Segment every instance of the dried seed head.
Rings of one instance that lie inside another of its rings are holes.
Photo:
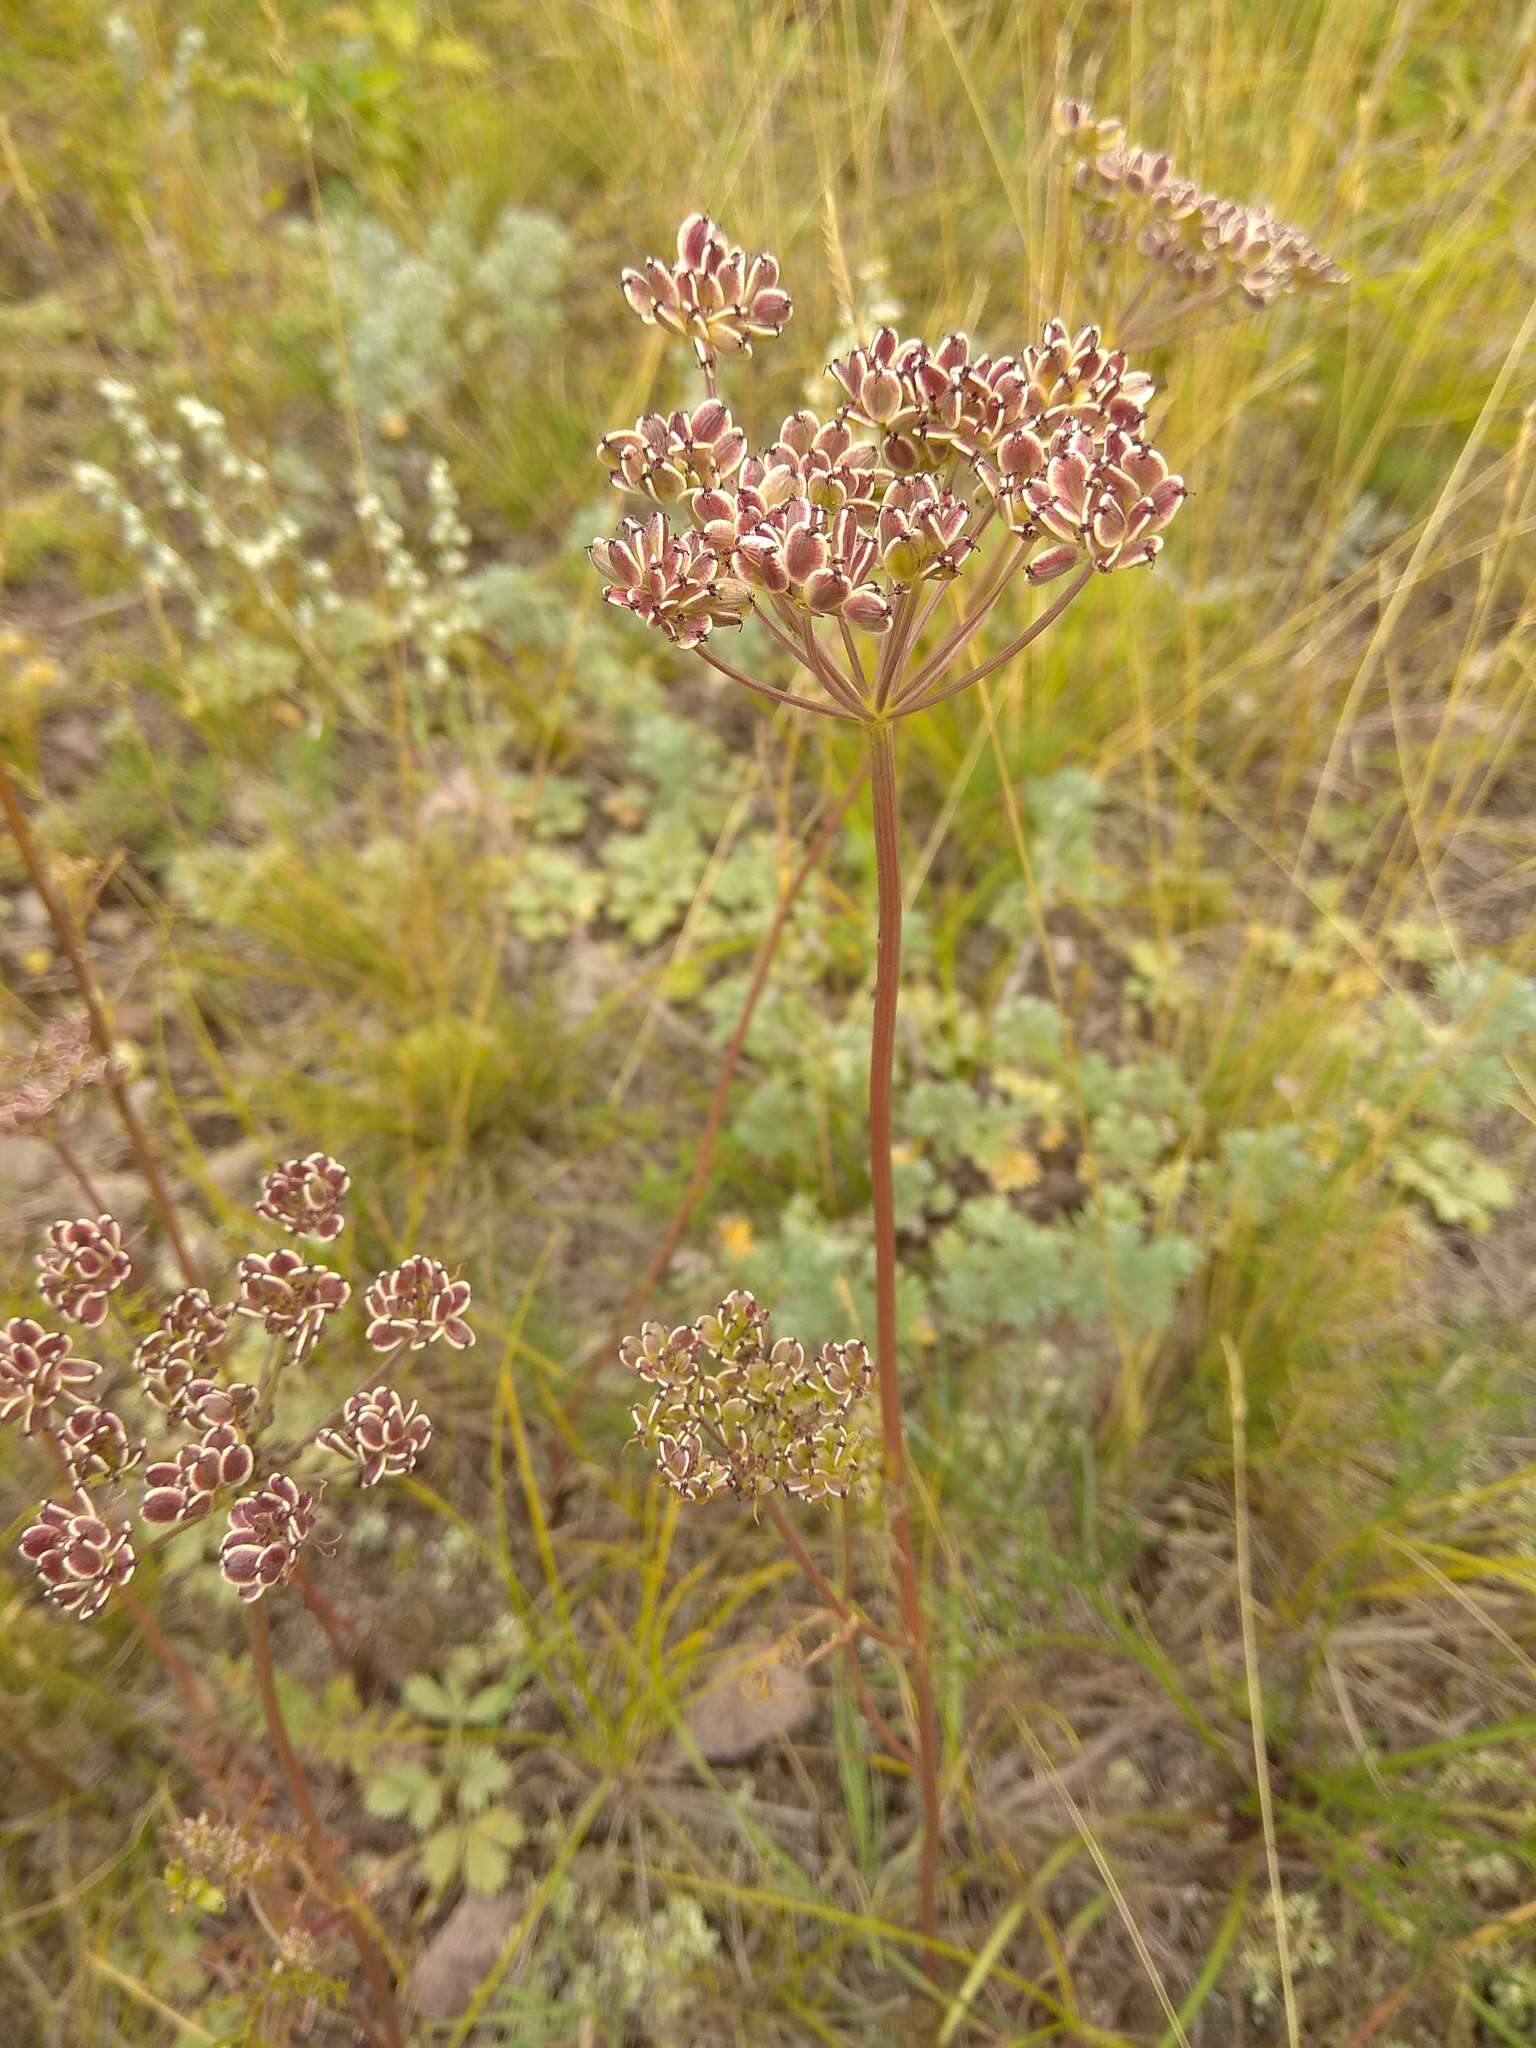
[[[614,538],[594,540],[588,551],[595,566],[610,580],[603,593],[606,601],[629,610],[682,647],[696,646],[718,625],[740,625],[746,607],[746,592],[697,530],[674,535],[665,514],[658,512],[643,521],[627,518]]]
[[[95,1219],[59,1220],[50,1227],[48,1248],[38,1256],[40,1291],[53,1309],[91,1329],[106,1319],[110,1294],[125,1282],[133,1269],[122,1245],[121,1228],[113,1218],[104,1215]]]
[[[345,1406],[341,1426],[322,1431],[316,1442],[359,1465],[361,1485],[372,1486],[384,1477],[409,1473],[430,1442],[433,1425],[414,1400],[407,1405],[393,1388],[382,1385],[350,1397]]]
[[[862,1442],[849,1414],[871,1385],[871,1366],[862,1342],[828,1345],[812,1360],[794,1340],[771,1341],[769,1314],[746,1292],[735,1292],[695,1324],[670,1331],[652,1322],[621,1345],[620,1359],[653,1389],[651,1399],[633,1409],[637,1440],[651,1447],[666,1482],[687,1498],[703,1500],[725,1491],[748,1499],[775,1489],[812,1501],[847,1494],[859,1477]]]
[[[295,1360],[306,1357],[321,1333],[326,1318],[346,1302],[351,1292],[349,1284],[331,1269],[307,1264],[297,1251],[285,1246],[270,1254],[249,1253],[241,1258],[238,1269],[237,1313],[261,1320],[268,1333],[291,1343]]]
[[[395,1268],[379,1274],[365,1296],[368,1315],[367,1340],[376,1351],[391,1351],[405,1344],[415,1351],[442,1338],[454,1349],[468,1348],[476,1339],[464,1316],[472,1297],[467,1281],[451,1279],[442,1263],[417,1254]]]
[[[52,1421],[53,1412],[62,1401],[70,1410],[83,1404],[76,1390],[92,1383],[101,1369],[92,1361],[72,1356],[72,1343],[68,1334],[45,1331],[34,1319],[24,1317],[10,1319],[0,1333],[0,1423],[18,1422],[24,1435],[32,1435]]]
[[[734,423],[726,406],[711,398],[691,414],[680,410],[665,417],[651,412],[640,417],[634,428],[609,432],[599,442],[599,454],[613,463],[609,478],[616,488],[641,493],[660,505],[675,502],[691,490],[710,488],[729,481],[740,468],[747,452],[746,436]]]
[[[848,414],[879,434],[881,460],[896,477],[944,469],[956,453],[972,456],[992,447],[1021,415],[1027,387],[1017,358],[973,354],[968,336],[952,332],[935,346],[919,340],[901,340],[892,328],[880,328],[868,346],[857,348],[830,364],[830,373],[848,394]]]
[[[100,1611],[113,1589],[129,1581],[137,1564],[127,1522],[110,1525],[90,1511],[47,1500],[40,1510],[39,1519],[24,1532],[18,1548],[33,1564],[49,1601],[83,1621]]]
[[[219,1553],[221,1573],[247,1603],[256,1600],[273,1588],[285,1584],[298,1561],[300,1551],[313,1534],[323,1482],[312,1489],[300,1489],[291,1478],[281,1473],[272,1475],[262,1487],[234,1503]]]
[[[310,1235],[326,1243],[340,1234],[346,1223],[340,1205],[351,1184],[347,1170],[327,1154],[319,1151],[282,1163],[265,1176],[255,1212],[295,1235]]]
[[[180,1410],[180,1419],[189,1426],[205,1428],[228,1424],[240,1429],[247,1427],[256,1409],[258,1398],[258,1388],[243,1382],[233,1382],[226,1386],[206,1377],[195,1377],[186,1384]]]
[[[719,352],[750,355],[753,341],[778,335],[790,317],[793,303],[780,286],[778,259],[765,253],[752,255],[730,242],[707,216],[695,213],[683,222],[677,237],[677,260],[670,267],[649,256],[640,269],[625,269],[621,284],[628,303],[642,320],[690,341],[701,364],[712,369]]]
[[[205,1810],[194,1818],[180,1818],[169,1831],[169,1844],[186,1871],[204,1880],[223,1886],[244,1883],[266,1871],[274,1860],[271,1845],[252,1836],[236,1824],[217,1819]]]
[[[141,1463],[147,1451],[143,1439],[131,1440],[125,1422],[116,1412],[85,1404],[75,1409],[58,1428],[58,1439],[76,1483],[83,1486],[102,1478],[121,1476]]]
[[[831,517],[851,505],[863,519],[872,518],[884,480],[878,473],[878,453],[872,444],[857,444],[843,416],[824,423],[804,409],[784,419],[779,436],[757,465],[763,508],[776,507],[793,498],[805,498],[819,511]]]
[[[204,1289],[188,1288],[176,1296],[151,1333],[139,1342],[132,1359],[148,1397],[165,1410],[172,1421],[180,1419],[188,1390],[224,1339],[235,1311],[233,1303],[215,1308]]]
[[[209,1427],[197,1443],[180,1446],[173,1458],[149,1464],[145,1472],[145,1492],[140,1511],[148,1522],[179,1525],[199,1521],[207,1515],[220,1491],[246,1484],[254,1473],[254,1454],[237,1429],[226,1422]]]
[[[882,565],[891,577],[904,586],[923,580],[945,580],[955,577],[976,543],[964,534],[970,511],[966,503],[925,475],[898,479],[891,485],[880,508],[876,532]]]
[[[874,539],[861,530],[855,506],[848,504],[830,517],[805,497],[795,497],[768,512],[739,542],[736,558],[741,574],[753,587],[775,596],[782,596],[813,616],[840,614],[871,632],[884,632],[892,620],[889,600],[874,578],[880,562]]]
[[[1162,547],[1162,534],[1187,494],[1184,484],[1140,433],[1153,392],[1149,378],[1127,368],[1123,352],[1105,350],[1095,328],[1072,336],[1061,321],[1050,321],[1040,341],[1019,358],[1030,377],[1023,420],[1008,431],[993,454],[976,459],[975,475],[1010,529],[1025,540],[1043,539],[1048,546],[1029,561],[1025,574],[1036,583],[1052,580],[1085,560],[1102,572],[1151,564]]]
[[[1055,128],[1072,170],[1072,190],[1086,208],[1089,239],[1102,246],[1131,242],[1140,254],[1159,265],[1176,294],[1221,301],[1237,312],[1264,310],[1282,296],[1322,290],[1347,282],[1346,273],[1299,228],[1262,209],[1204,192],[1192,181],[1177,174],[1167,154],[1128,144],[1119,122],[1098,120],[1081,102],[1061,101],[1056,107]]]
[[[73,1094],[99,1082],[106,1074],[108,1062],[93,1050],[89,1018],[83,1011],[49,1026],[23,1057],[7,1056],[0,1060],[0,1132],[27,1129],[41,1124]]]

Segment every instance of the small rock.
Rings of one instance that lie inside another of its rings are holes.
[[[726,1654],[714,1679],[685,1709],[682,1721],[704,1757],[711,1762],[739,1762],[777,1741],[791,1738],[803,1730],[815,1716],[815,1686],[800,1664],[787,1659],[782,1645],[761,1635],[745,1639]]]
[[[489,1895],[466,1894],[432,1937],[411,1973],[406,1996],[422,2018],[430,2020],[456,2019],[501,1953],[509,1934],[522,1916],[526,1902],[523,1894],[507,1891]]]

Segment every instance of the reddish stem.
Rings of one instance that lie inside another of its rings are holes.
[[[797,1565],[839,1618],[854,1625],[859,1631],[888,1646],[899,1648],[907,1648],[907,1637],[883,1629],[870,1622],[855,1610],[817,1565],[775,1498],[771,1494],[763,1497],[761,1503],[774,1527]]]
[[[351,1675],[366,1686],[377,1687],[383,1683],[383,1675],[366,1642],[355,1628],[313,1582],[303,1565],[295,1567],[294,1583],[306,1608],[327,1639],[340,1672]]]
[[[383,2040],[387,2048],[404,2048],[404,2037],[392,1978],[385,1958],[363,1915],[348,1900],[348,1893],[301,1764],[290,1737],[277,1692],[267,1616],[258,1602],[246,1607],[248,1639],[260,1702],[273,1748],[291,1796],[303,1823],[314,1864],[334,1904],[339,1907],[366,1977],[376,2025],[363,2022],[370,2040]]]
[[[849,722],[856,722],[854,713],[830,703],[819,703],[794,693],[783,691],[758,681],[731,665],[716,658],[700,645],[694,650],[705,663],[750,690],[773,701]]]
[[[105,1080],[136,1161],[187,1285],[196,1286],[199,1275],[185,1244],[174,1209],[141,1120],[118,1073],[110,1028],[92,973],[67,908],[55,890],[33,839],[8,769],[0,757],[0,803],[27,874],[44,907],[88,1017],[93,1042],[106,1063]]]
[[[939,1827],[938,1731],[927,1626],[914,1549],[907,1494],[906,1459],[898,1344],[896,1220],[893,1163],[893,1080],[903,918],[898,807],[893,739],[889,723],[881,722],[870,730],[870,761],[874,814],[878,910],[876,973],[869,1087],[869,1142],[876,1264],[876,1355],[885,1469],[885,1501],[900,1611],[911,1649],[910,1667],[921,1814],[919,1874],[921,1931],[930,1944],[923,1958],[924,1973],[937,1982]]]
[[[1049,628],[1086,586],[1095,573],[1091,563],[1069,584],[1061,595],[1022,633],[1000,652],[981,663],[944,688],[920,697],[914,697],[915,685],[897,700],[892,716],[901,719],[927,709],[966,689],[1012,659]]]
[[[50,1120],[44,1127],[43,1134],[68,1172],[83,1192],[93,1215],[98,1216],[106,1212],[107,1206],[91,1177],[81,1161]]]
[[[814,836],[781,896],[758,951],[745,997],[718,1069],[709,1107],[698,1142],[689,1182],[641,1278],[631,1290],[620,1309],[613,1334],[584,1360],[575,1394],[566,1411],[573,1425],[579,1418],[596,1371],[614,1356],[633,1316],[646,1301],[663,1276],[707,1186],[732,1087],[755,1012],[763,994],[787,923],[804,885],[820,863],[855,798],[863,788],[868,770],[861,767]],[[560,1449],[557,1445],[555,1483],[558,1488]]]

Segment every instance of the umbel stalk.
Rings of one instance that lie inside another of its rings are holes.
[[[893,1155],[894,1056],[901,967],[903,913],[897,792],[893,737],[890,725],[882,720],[869,728],[877,878],[877,952],[869,1085],[869,1144],[876,1275],[876,1363],[884,1456],[885,1510],[902,1624],[911,1646],[910,1677],[921,1814],[919,1887],[921,1932],[931,1941],[937,1940],[939,1806],[938,1735],[927,1624],[913,1544],[906,1475],[905,1437],[900,1379]],[[937,1950],[929,1947],[923,1958],[925,1973],[937,1978]]]

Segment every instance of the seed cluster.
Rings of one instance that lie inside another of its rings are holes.
[[[693,339],[710,380],[710,396],[697,410],[647,414],[598,444],[615,486],[656,506],[588,550],[606,582],[605,597],[684,647],[698,647],[717,627],[740,624],[753,608],[800,634],[818,619],[884,636],[919,586],[953,580],[974,554],[980,529],[1000,507],[1007,537],[1029,550],[1024,573],[1043,582],[1082,563],[1103,572],[1152,563],[1185,491],[1144,435],[1152,383],[1090,327],[1073,336],[1059,320],[1047,323],[1040,341],[1006,356],[977,352],[963,333],[929,344],[885,328],[829,365],[844,400],[830,420],[797,410],[759,455],[713,389],[715,349],[778,331],[790,313],[771,257],[729,271],[729,281],[771,276],[749,320],[738,296],[716,307],[703,280],[723,276],[711,253],[729,246],[706,216],[694,215],[680,232],[678,265],[625,273],[625,294],[642,317]]]
[[[75,1095],[106,1077],[108,1062],[93,1050],[89,1018],[81,1011],[50,1025],[23,1056],[8,1055],[0,1059],[0,1132],[28,1129],[41,1125]]]
[[[1222,301],[1239,311],[1262,311],[1285,295],[1318,291],[1347,282],[1345,272],[1300,229],[1266,210],[1207,192],[1177,173],[1168,154],[1128,143],[1119,120],[1099,118],[1082,101],[1058,101],[1053,122],[1071,171],[1071,190],[1085,207],[1088,237],[1103,246],[1132,243],[1138,253],[1159,266],[1176,291]]]
[[[652,1321],[620,1345],[620,1360],[652,1389],[650,1400],[634,1407],[635,1439],[654,1451],[661,1476],[685,1499],[706,1500],[725,1491],[745,1500],[776,1490],[810,1501],[845,1496],[859,1480],[865,1446],[852,1411],[871,1386],[872,1368],[864,1343],[828,1343],[812,1358],[795,1339],[771,1339],[769,1314],[747,1291],[735,1291],[698,1322],[670,1330]]]
[[[677,260],[669,267],[653,256],[646,258],[640,270],[626,269],[621,280],[627,301],[642,320],[690,341],[701,364],[712,369],[719,352],[750,354],[753,341],[778,335],[790,316],[793,303],[780,286],[778,259],[766,253],[750,254],[730,242],[707,216],[697,213],[682,222],[677,239]]]
[[[50,1445],[68,1496],[45,1501],[20,1541],[48,1599],[66,1613],[90,1619],[132,1575],[137,1562],[129,1520],[120,1515],[125,1481],[143,1467],[139,1513],[152,1528],[188,1527],[221,1510],[228,1518],[219,1553],[221,1575],[248,1602],[287,1582],[316,1533],[325,1477],[299,1477],[264,1458],[260,1441],[281,1370],[305,1359],[352,1290],[345,1277],[286,1246],[240,1258],[234,1300],[218,1303],[199,1286],[180,1291],[132,1348],[130,1372],[163,1438],[153,1456],[120,1414],[93,1397],[102,1366],[75,1353],[71,1335],[19,1316],[0,1327],[0,1421]],[[475,1340],[466,1318],[471,1290],[437,1261],[417,1255],[377,1275],[367,1290],[367,1342],[376,1350],[421,1349],[440,1340],[460,1349]],[[88,1328],[106,1330],[113,1300],[131,1270],[118,1223],[105,1216],[53,1224],[40,1263],[40,1290],[55,1311]],[[355,1468],[364,1487],[411,1471],[430,1442],[433,1428],[417,1402],[380,1383],[351,1395],[336,1422],[311,1439],[317,1450]],[[263,1181],[256,1213],[291,1232],[331,1241],[343,1230],[347,1171],[325,1154],[311,1153],[275,1168]],[[260,1321],[271,1342],[259,1386],[230,1377],[222,1357],[229,1335],[241,1316]]]
[[[110,1295],[128,1279],[132,1266],[123,1248],[120,1228],[110,1216],[57,1221],[49,1228],[47,1249],[38,1256],[39,1290],[47,1302],[58,1312],[90,1329],[106,1320]]]

